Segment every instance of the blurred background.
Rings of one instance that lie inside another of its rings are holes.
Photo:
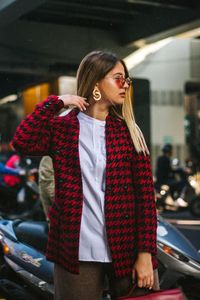
[[[125,61],[133,81],[133,105],[137,122],[142,130],[151,153],[155,190],[155,198],[159,215],[157,236],[158,242],[159,275],[162,288],[181,286],[187,296],[186,300],[199,300],[200,288],[200,104],[200,0],[29,0],[0,0],[0,299],[2,294],[5,300],[13,299],[18,300],[53,299],[53,264],[46,260],[44,256],[46,246],[48,227],[45,217],[41,202],[42,197],[39,188],[39,164],[41,158],[23,157],[13,151],[10,143],[17,126],[25,116],[34,110],[35,105],[51,94],[61,95],[76,92],[76,71],[81,60],[89,52],[95,50],[108,50],[114,52]],[[25,283],[16,285],[16,273],[25,279]],[[40,296],[33,297],[32,284]],[[25,287],[31,285],[31,292]]]
[[[78,64],[85,54],[96,49],[107,49],[115,52],[126,61],[130,73],[133,78],[134,90],[134,107],[137,121],[144,133],[152,154],[153,169],[155,169],[155,162],[162,146],[166,143],[172,143],[174,150],[174,154],[182,163],[187,159],[195,160],[198,164],[200,152],[200,130],[199,126],[200,110],[200,17],[200,4],[198,0],[156,0],[152,1],[138,0],[99,1],[81,0],[37,0],[33,1],[19,0],[0,1],[0,156],[0,160],[5,162],[9,153],[10,148],[9,144],[17,125],[26,115],[32,111],[36,104],[50,94],[60,94],[73,92],[75,88],[75,77]]]

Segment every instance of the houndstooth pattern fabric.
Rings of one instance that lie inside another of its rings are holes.
[[[63,106],[63,102],[56,96],[50,96],[43,102],[38,104],[34,112],[21,122],[13,138],[13,145],[16,150],[25,155],[50,155],[53,160],[55,175],[55,200],[49,212],[50,226],[47,249],[47,258],[61,265],[74,274],[79,272],[79,265],[78,258],[80,227],[83,199],[81,173],[78,149],[79,123],[77,116],[78,110],[74,109],[68,115],[61,117],[56,115]],[[124,122],[109,114],[106,119],[106,150],[107,156],[106,173],[105,208],[106,230],[116,276],[121,277],[131,273],[133,265],[138,253],[143,251],[152,253],[153,267],[157,268],[157,262],[155,256],[157,252],[156,243],[156,235],[157,221],[153,182],[149,156],[135,151],[128,129]]]

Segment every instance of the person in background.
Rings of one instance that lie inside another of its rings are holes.
[[[170,144],[165,144],[162,149],[162,155],[158,157],[156,164],[156,182],[158,186],[160,186],[164,184],[169,185],[171,186],[175,181],[174,176],[174,172],[172,168],[171,159],[173,152],[173,146]]]
[[[18,175],[10,174],[9,175],[5,175],[3,178],[3,180],[7,186],[16,188],[20,187],[21,179]],[[19,173],[20,169],[20,155],[16,154],[13,154],[7,161],[5,165],[7,167],[14,169]]]
[[[19,126],[16,131],[13,141],[14,148],[24,155],[48,155],[52,157],[55,176],[55,199],[49,211],[50,226],[46,257],[55,263],[54,275],[55,293],[55,300],[101,300],[105,275],[109,277],[109,283],[112,300],[129,293],[135,282],[143,293],[148,293],[149,289],[159,289],[156,254],[157,254],[156,236],[157,222],[156,205],[154,199],[154,188],[151,169],[149,152],[142,134],[139,128],[136,124],[132,108],[132,84],[125,63],[114,54],[106,51],[94,51],[85,56],[79,66],[77,74],[77,95],[51,95],[44,101],[37,105],[33,113],[26,117]],[[69,112],[64,116],[59,116],[59,112],[64,106]]]
[[[52,160],[50,156],[44,156],[41,160],[39,166],[39,190],[40,198],[46,218],[47,221],[49,221],[48,215],[50,206],[51,206],[54,200],[55,183],[54,182],[54,173]]]
[[[167,185],[170,187],[170,191],[174,201],[174,204],[179,206],[186,207],[187,207],[188,203],[183,199],[184,197],[185,188],[188,183],[187,182],[187,170],[179,166],[172,166],[172,163],[171,158],[173,154],[173,146],[170,144],[165,144],[162,149],[163,154],[162,155],[158,157],[156,165],[156,185],[155,183],[156,188],[160,188],[161,185]]]

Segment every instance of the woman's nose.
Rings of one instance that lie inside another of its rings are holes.
[[[129,88],[129,84],[125,81],[123,86],[125,89]]]

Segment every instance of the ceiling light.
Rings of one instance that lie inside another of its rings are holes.
[[[143,61],[144,61],[148,55],[153,53],[157,51],[169,43],[174,39],[170,37],[159,41],[157,42],[146,45],[139,49],[135,51],[124,59],[125,62],[129,71],[131,69]]]
[[[10,102],[16,101],[18,97],[16,94],[12,94],[12,95],[7,96],[1,99],[0,100],[0,105]]]

